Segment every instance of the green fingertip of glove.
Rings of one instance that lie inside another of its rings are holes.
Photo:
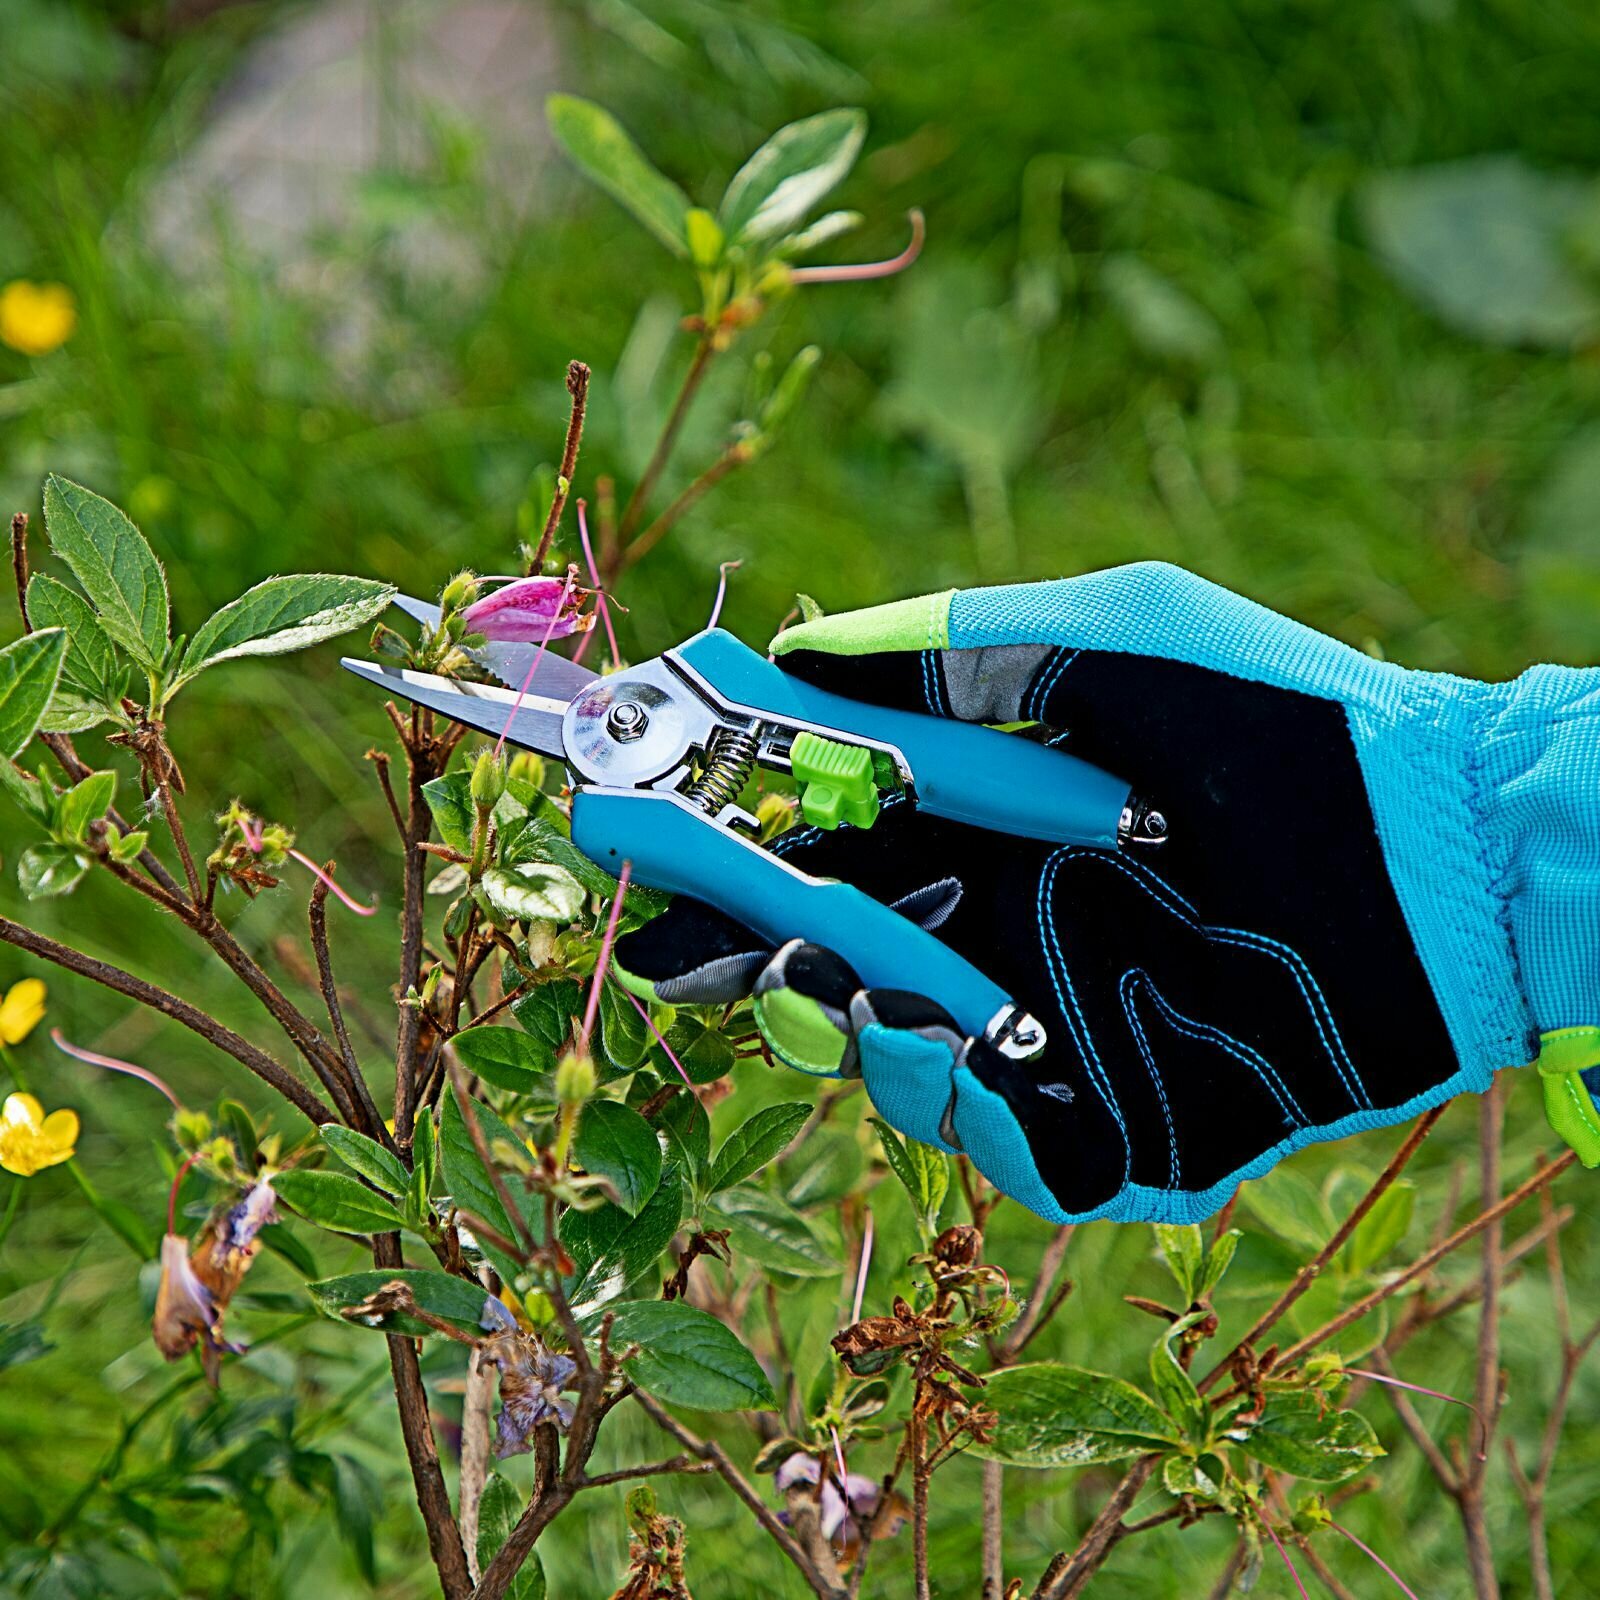
[[[957,591],[953,589],[855,611],[820,617],[780,632],[769,644],[769,652],[776,657],[801,649],[839,655],[858,655],[889,651],[914,651],[948,648],[950,607]]]
[[[847,1041],[816,1001],[791,989],[779,987],[754,997],[753,1010],[758,1029],[776,1056],[794,1069],[814,1076],[837,1076],[844,1057]]]
[[[1583,1026],[1558,1030],[1541,1035],[1541,1052],[1535,1064],[1540,1072],[1546,1115],[1551,1127],[1590,1169],[1600,1166],[1600,1112],[1580,1074],[1586,1069],[1600,1064],[1600,1027]]]
[[[661,1003],[652,982],[629,972],[617,961],[614,951],[609,969],[609,976],[628,992],[641,1000],[648,1002]]]

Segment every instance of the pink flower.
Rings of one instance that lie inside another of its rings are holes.
[[[580,611],[588,592],[572,586],[570,581],[553,577],[535,576],[517,579],[498,588],[464,609],[460,614],[467,631],[478,634],[493,642],[541,643],[549,639],[558,639],[593,626],[593,617]]]
[[[222,1352],[238,1352],[243,1347],[226,1342],[221,1335],[222,1307],[196,1270],[187,1239],[169,1232],[162,1240],[160,1255],[161,1271],[152,1330],[156,1344],[167,1361],[177,1360],[199,1343],[207,1381],[215,1388]]]
[[[870,1522],[877,1509],[882,1487],[878,1482],[861,1474],[846,1473],[843,1493],[831,1473],[822,1484],[819,1511],[819,1526],[823,1537],[840,1546],[847,1556],[852,1556],[859,1541],[861,1528]],[[815,1457],[798,1452],[785,1459],[775,1476],[776,1487],[783,1492],[802,1486],[815,1486],[822,1475],[821,1465]],[[889,1537],[898,1531],[904,1520],[898,1496],[879,1526],[875,1537]],[[784,1512],[778,1516],[787,1526],[790,1520],[790,1513]]]

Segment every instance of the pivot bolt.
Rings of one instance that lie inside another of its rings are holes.
[[[608,732],[619,742],[631,742],[641,737],[648,727],[648,717],[643,707],[633,701],[619,701],[610,707],[606,722]]]

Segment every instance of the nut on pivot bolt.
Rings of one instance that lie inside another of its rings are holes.
[[[630,742],[641,737],[648,727],[648,717],[643,707],[632,701],[619,701],[611,706],[606,719],[607,732],[619,742]]]

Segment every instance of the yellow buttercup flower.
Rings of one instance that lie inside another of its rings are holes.
[[[0,1044],[13,1045],[21,1043],[45,1015],[46,986],[40,979],[28,978],[18,981],[0,1000]]]
[[[29,1093],[13,1093],[7,1097],[0,1111],[0,1168],[24,1177],[71,1159],[79,1132],[79,1117],[70,1109],[57,1110],[46,1116],[39,1101]]]
[[[78,318],[74,296],[66,286],[58,283],[35,283],[18,278],[0,288],[0,341],[25,355],[42,357],[60,347],[73,333]]]

